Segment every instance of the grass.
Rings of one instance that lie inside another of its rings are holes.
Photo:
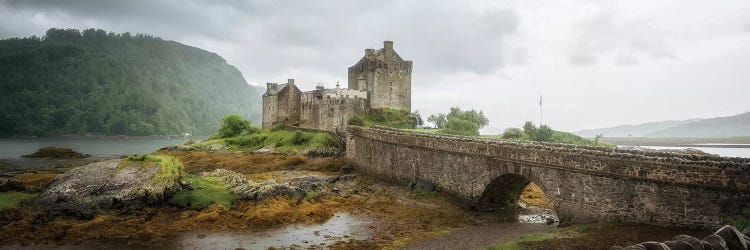
[[[0,192],[0,209],[12,208],[16,208],[21,204],[32,199],[36,194],[21,192],[13,191],[8,192]]]
[[[286,153],[296,153],[305,149],[311,149],[334,150],[339,146],[337,139],[325,132],[310,132],[296,131],[278,130],[274,131],[266,130],[260,133],[235,137],[209,140],[196,144],[197,147],[207,147],[214,144],[226,146],[230,146],[241,151],[250,151],[259,149],[270,145],[274,146],[274,151]]]
[[[150,179],[150,183],[158,183],[178,181],[183,172],[183,167],[181,163],[175,158],[171,156],[167,155],[157,154],[159,155],[148,154],[143,155],[132,155],[127,157],[124,161],[120,162],[120,167],[130,164],[134,163],[144,165],[151,165],[148,163],[157,163],[160,167],[160,171]]]
[[[201,151],[179,151],[161,150],[158,154],[166,154],[176,157],[184,166],[186,172],[192,174],[203,172],[211,171],[217,168],[221,168],[237,172],[243,174],[253,174],[272,171],[285,170],[303,170],[312,171],[335,172],[339,171],[341,167],[346,165],[345,159],[338,157],[326,157],[322,158],[310,157],[299,155],[273,154],[251,154],[238,152],[224,153],[212,153]]]
[[[362,125],[368,127],[372,126],[377,125],[396,128],[406,129],[410,129],[414,128],[415,124],[416,117],[410,111],[390,108],[386,108],[382,109],[372,109],[365,114],[361,119]]]
[[[213,204],[220,204],[227,207],[230,207],[233,201],[240,197],[232,193],[229,187],[224,183],[223,179],[216,177],[203,177],[199,178],[193,177],[187,177],[182,180],[188,183],[194,188],[191,190],[183,190],[176,193],[169,201],[169,203],[177,206],[197,210],[201,210]]]

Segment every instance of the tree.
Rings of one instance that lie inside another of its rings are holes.
[[[434,127],[440,129],[446,128],[445,127],[447,123],[447,119],[445,114],[436,114],[438,115],[433,114],[428,117],[427,121],[432,123],[436,126]]]
[[[533,122],[529,121],[526,121],[523,127],[524,134],[525,132],[529,137],[533,139],[536,137],[538,129],[537,131],[537,129]]]
[[[505,139],[518,139],[516,140],[522,139],[527,136],[524,132],[524,131],[518,128],[507,128],[502,135],[502,138]]]
[[[437,128],[441,128],[443,133],[461,135],[479,135],[479,129],[489,124],[489,121],[482,111],[470,110],[464,111],[457,107],[451,107],[449,114],[443,114],[431,115],[428,119],[429,122],[433,122]]]
[[[554,132],[551,128],[546,125],[541,125],[538,130],[535,138],[533,138],[537,141],[544,142],[549,142],[553,136]]]
[[[232,114],[224,117],[222,121],[221,127],[218,132],[218,137],[221,138],[235,137],[244,134],[251,134],[258,133],[259,129],[252,126],[252,123],[248,120],[243,119],[240,115]]]

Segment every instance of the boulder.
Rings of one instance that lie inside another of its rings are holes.
[[[727,249],[727,245],[725,240],[721,237],[717,235],[714,234],[707,237],[702,240],[707,243],[711,246],[711,249],[716,250],[722,250]],[[705,245],[704,243],[704,247],[705,249]]]
[[[283,196],[287,196],[293,198],[299,198],[306,192],[298,187],[285,184],[279,184],[275,182],[257,183],[249,180],[240,174],[229,170],[221,169],[217,169],[210,172],[201,173],[200,175],[206,177],[217,177],[222,178],[227,185],[231,188],[232,192],[240,196],[241,199],[257,201],[272,197]]]
[[[437,191],[437,188],[435,184],[427,181],[419,180],[420,181],[412,182],[410,186],[412,190],[418,191],[429,192],[433,192]]]
[[[665,241],[664,244],[670,248],[668,249],[675,250],[695,250],[695,248],[689,243],[683,241],[675,240],[673,241]]]
[[[646,247],[644,245],[640,244],[636,244],[636,245],[629,246],[624,248],[626,250],[646,250]]]
[[[254,151],[253,152],[253,153],[264,154],[269,154],[274,153],[274,147],[273,145],[269,145],[262,148],[258,149]]]
[[[665,244],[660,242],[656,242],[651,241],[647,242],[644,242],[639,245],[642,245],[647,250],[670,250],[670,248]]]
[[[701,240],[696,238],[692,236],[686,235],[682,234],[684,235],[679,235],[675,237],[675,240],[685,242],[691,245],[692,249],[699,250],[705,250],[702,243],[701,244]]]
[[[726,225],[715,232],[714,234],[719,236],[724,239],[726,243],[726,247],[730,250],[747,250],[748,248],[747,243],[743,234],[735,227],[730,225]]]
[[[15,179],[11,178],[6,178],[0,177],[0,192],[15,191],[22,191],[25,189],[23,183]]]
[[[155,204],[164,200],[179,189],[179,173],[163,172],[162,166],[155,162],[133,162],[117,159],[93,163],[73,169],[55,179],[49,186],[33,203],[54,213],[60,213],[87,218],[92,216],[96,210],[124,209],[137,209],[151,204]]]

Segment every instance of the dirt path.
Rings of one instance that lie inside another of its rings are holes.
[[[554,227],[541,224],[525,224],[510,222],[499,222],[485,225],[470,226],[452,231],[446,234],[427,240],[411,243],[399,249],[417,250],[415,249],[482,249],[495,244],[508,242],[516,239],[523,235],[531,233],[545,231]]]

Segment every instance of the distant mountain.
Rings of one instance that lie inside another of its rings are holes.
[[[133,35],[129,33],[115,34],[99,30],[49,29],[44,37],[15,38],[0,40],[0,136],[23,135],[100,134],[115,135],[156,135],[189,133],[207,136],[218,129],[220,120],[226,114],[235,113],[258,122],[261,118],[261,95],[265,89],[247,84],[240,72],[216,54],[193,47],[142,34]]]
[[[593,137],[597,134],[602,134],[606,137],[626,137],[630,136],[635,137],[729,137],[750,136],[750,112],[733,116],[704,119],[694,119],[678,121],[667,121],[647,123],[636,125],[625,125],[607,128],[584,130],[573,133],[583,137]]]
[[[648,134],[647,137],[729,137],[750,136],[750,112],[738,115],[726,117],[721,117],[706,119],[684,124],[678,125],[670,128]]]

